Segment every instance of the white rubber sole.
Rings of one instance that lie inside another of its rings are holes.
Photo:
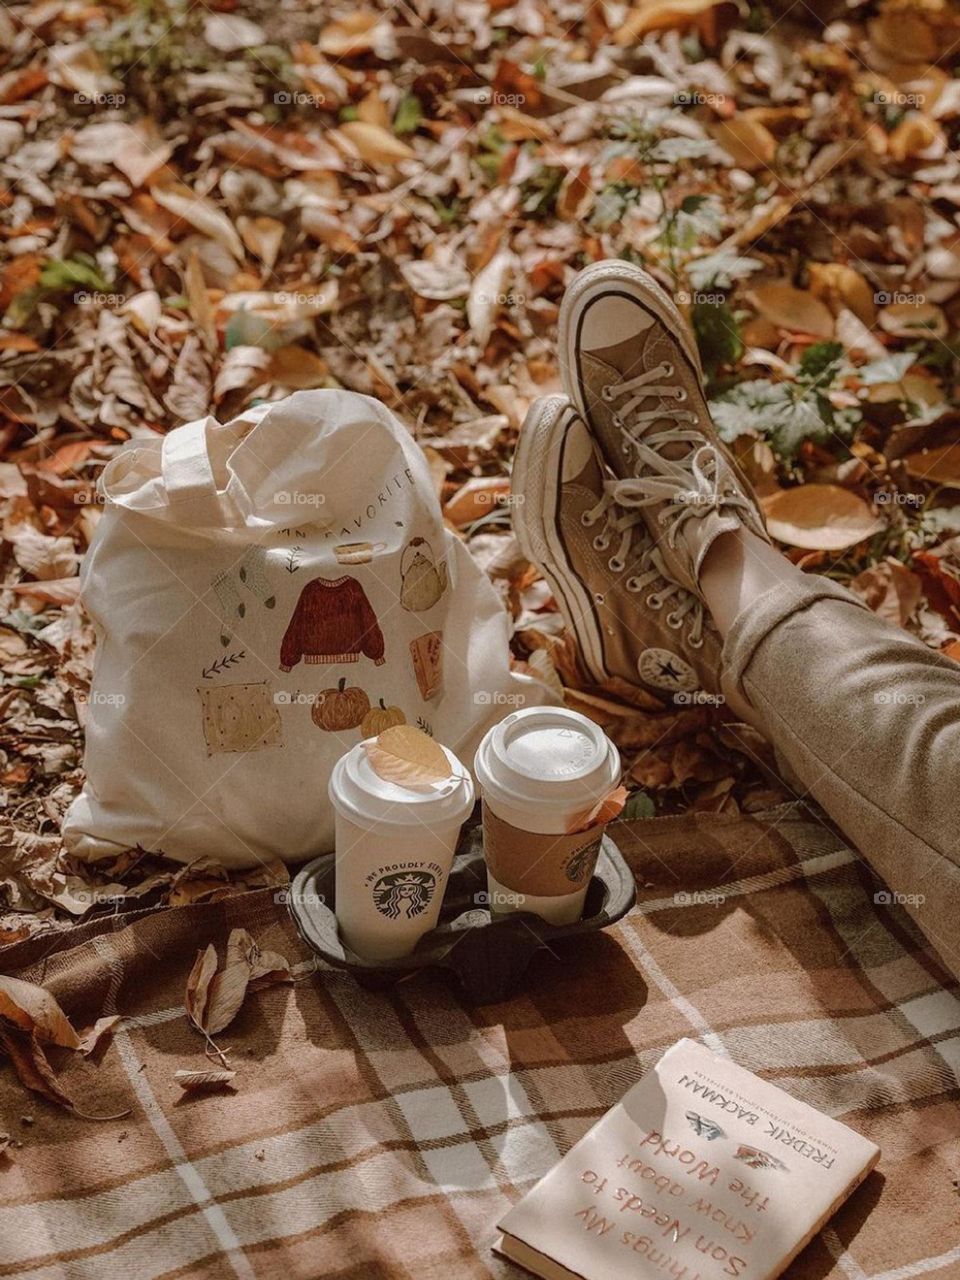
[[[571,401],[589,424],[588,410],[581,392],[576,359],[579,323],[585,310],[599,295],[617,289],[629,293],[641,305],[655,316],[676,336],[702,381],[702,370],[696,345],[685,321],[673,301],[647,272],[623,260],[605,260],[591,265],[580,272],[565,293],[559,314],[558,353],[563,386]]]
[[[551,396],[537,401],[531,406],[520,432],[512,470],[512,493],[524,500],[513,505],[513,528],[524,556],[536,565],[549,585],[566,623],[575,636],[585,670],[594,682],[601,683],[609,677],[604,665],[601,635],[592,596],[570,569],[568,558],[558,533],[557,519],[563,468],[564,438],[572,421],[578,416],[565,396]]]

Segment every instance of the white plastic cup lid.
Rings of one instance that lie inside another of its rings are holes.
[[[443,782],[414,787],[405,786],[382,779],[371,766],[364,743],[359,743],[338,760],[331,774],[328,790],[333,807],[345,817],[362,825],[385,824],[431,826],[464,821],[474,806],[474,786],[469,772],[449,748],[442,747],[452,770],[451,776]]]
[[[507,806],[578,808],[601,799],[616,783],[620,772],[619,752],[598,725],[579,713],[560,707],[535,707],[516,711],[486,733],[475,758],[475,772],[485,794]]]

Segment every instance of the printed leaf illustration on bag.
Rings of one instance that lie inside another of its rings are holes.
[[[442,690],[443,682],[443,631],[437,630],[422,634],[410,642],[411,659],[420,694],[425,701],[430,700]]]
[[[282,744],[282,727],[279,712],[271,696],[266,682],[222,685],[198,689],[201,701],[203,730],[209,756],[220,753],[253,751]]]
[[[267,554],[262,546],[248,548],[236,565],[218,575],[213,581],[212,588],[217,599],[218,611],[221,619],[220,640],[222,646],[226,648],[231,642],[237,622],[246,616],[247,601],[241,587],[252,594],[266,609],[274,609],[277,597],[271,588],[266,574]]]
[[[400,601],[403,608],[412,612],[425,612],[438,602],[448,585],[447,565],[445,560],[437,561],[430,544],[423,538],[418,536],[409,541],[401,557],[400,572],[401,578]]]
[[[326,665],[357,662],[362,653],[379,665],[384,664],[384,638],[375,614],[362,586],[355,578],[346,575],[337,579],[313,578],[303,588],[281,644],[280,669],[287,673],[303,659],[305,663]]]

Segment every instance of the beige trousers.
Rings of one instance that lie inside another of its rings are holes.
[[[798,587],[778,587],[766,592],[735,620],[723,647],[723,686],[729,698],[735,690],[755,710],[760,726],[776,748],[791,784],[820,804],[883,881],[876,886],[877,905],[901,901],[955,976],[960,977],[960,666],[875,615],[851,593],[824,578],[812,576]]]

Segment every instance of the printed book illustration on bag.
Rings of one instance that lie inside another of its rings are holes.
[[[384,638],[376,616],[363,588],[357,579],[346,575],[335,579],[316,577],[304,586],[281,643],[280,669],[287,673],[303,659],[306,664],[356,663],[362,653],[378,666],[384,664]]]
[[[419,636],[410,642],[410,652],[415,676],[421,696],[426,702],[442,691],[443,681],[443,630],[435,630]]]

